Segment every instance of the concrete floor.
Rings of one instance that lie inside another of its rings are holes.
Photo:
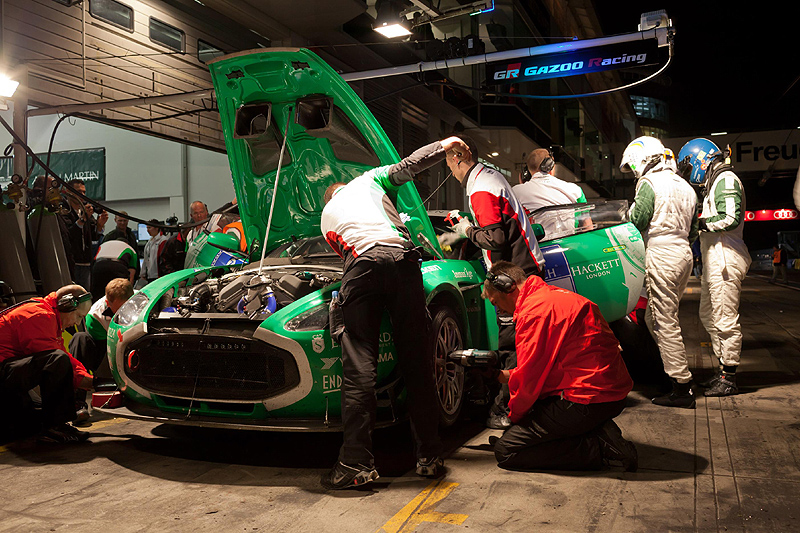
[[[745,342],[739,378],[741,395],[718,399],[699,397],[696,411],[662,408],[650,404],[651,390],[637,387],[629,396],[628,408],[617,420],[626,437],[637,443],[640,459],[639,472],[547,473],[506,472],[497,468],[487,438],[496,433],[466,420],[446,435],[448,475],[435,483],[415,477],[407,426],[376,432],[375,449],[381,478],[369,492],[325,493],[318,485],[319,475],[335,461],[340,435],[292,435],[185,428],[118,419],[98,419],[91,428],[92,440],[84,445],[45,448],[24,440],[0,447],[0,531],[264,531],[323,532],[494,531],[800,531],[800,315],[797,290],[747,278],[741,308]],[[707,339],[698,318],[699,283],[693,279],[683,300],[681,315],[687,347],[697,378],[708,376],[712,365]]]

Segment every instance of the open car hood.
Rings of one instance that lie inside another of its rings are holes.
[[[399,162],[398,154],[380,125],[362,101],[332,68],[315,54],[306,49],[272,48],[241,52],[221,57],[209,63],[218,103],[232,177],[241,217],[252,257],[259,255],[267,227],[281,148],[286,136],[286,143],[267,246],[269,250],[296,237],[320,235],[320,215],[324,206],[323,193],[329,185],[338,181],[347,182],[374,167]],[[413,182],[401,187],[395,200],[398,209],[417,245],[425,245],[441,252],[432,226]]]

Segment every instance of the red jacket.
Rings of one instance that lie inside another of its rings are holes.
[[[0,314],[0,362],[9,358],[23,356],[45,351],[62,350],[67,352],[63,341],[60,315],[57,310],[56,296],[54,292],[43,298],[35,298],[28,302]],[[79,385],[83,377],[92,377],[81,363],[70,355],[70,359],[73,369],[73,382],[76,389]]]
[[[509,404],[511,421],[517,424],[539,398],[559,395],[572,402],[584,404],[618,401],[625,398],[633,385],[621,356],[618,342],[596,305],[587,299],[570,291],[547,285],[540,277],[530,276],[526,282],[518,298],[514,315],[516,330],[517,367],[511,371],[509,382],[511,397]]]

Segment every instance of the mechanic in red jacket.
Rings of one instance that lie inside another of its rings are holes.
[[[576,293],[548,285],[538,276],[527,277],[521,268],[507,262],[496,262],[488,272],[483,295],[501,310],[513,312],[516,328],[517,368],[498,371],[498,381],[508,382],[511,398],[509,402],[511,426],[494,444],[495,455],[501,468],[527,470],[551,469],[568,470],[594,470],[613,463],[620,463],[628,471],[635,471],[638,465],[637,453],[633,444],[624,439],[613,418],[621,413],[633,384],[621,356],[618,342],[595,304]]]
[[[79,285],[68,285],[42,298],[34,298],[0,312],[0,405],[8,417],[20,413],[30,390],[39,385],[42,398],[40,442],[74,442],[84,440],[89,436],[67,423],[76,417],[74,390],[78,388],[87,390],[92,387],[92,377],[80,362],[67,353],[62,336],[64,329],[77,325],[87,314],[91,306],[91,294]],[[17,429],[3,424],[3,430]]]

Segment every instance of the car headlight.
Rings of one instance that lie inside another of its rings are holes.
[[[300,314],[286,323],[284,329],[291,331],[310,331],[323,330],[329,327],[329,308],[327,303],[322,303]]]
[[[139,319],[148,306],[149,302],[147,295],[142,292],[138,292],[124,303],[114,316],[113,321],[120,326],[129,326]]]

